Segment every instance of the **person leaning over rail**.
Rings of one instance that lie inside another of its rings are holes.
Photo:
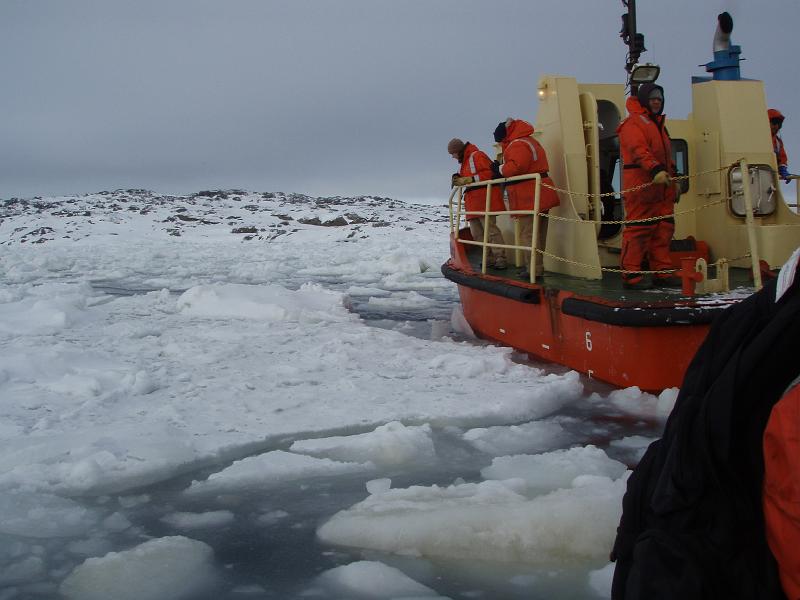
[[[459,186],[492,179],[491,161],[487,155],[473,144],[454,137],[447,145],[448,152],[460,165],[460,171],[452,176],[452,186]],[[478,186],[466,190],[465,197],[466,217],[473,239],[482,242],[484,238],[484,228],[488,228],[488,237],[490,244],[505,244],[501,231],[496,224],[496,216],[490,215],[484,217],[472,211],[484,212],[486,208],[486,187]],[[506,269],[507,263],[503,249],[489,246],[487,254],[487,266],[500,270]],[[489,211],[504,211],[503,192],[501,185],[492,186]]]
[[[782,139],[778,134],[785,119],[784,115],[778,109],[768,109],[768,115],[772,139],[773,149],[776,155],[779,176],[788,184],[791,180],[791,175],[788,170],[788,159]]]
[[[669,273],[657,273],[650,284],[640,272],[646,259],[650,270],[659,271],[672,268],[669,247],[674,231],[673,205],[677,200],[677,186],[672,183],[670,175],[675,172],[670,143],[663,113],[664,97],[663,87],[648,82],[639,87],[637,96],[628,98],[626,105],[629,115],[619,126],[618,131],[623,168],[622,185],[625,190],[642,187],[622,194],[626,221],[622,234],[621,265],[623,271],[623,284],[626,289],[648,289],[653,285],[663,287],[681,287],[682,283],[680,278]],[[648,221],[643,220],[655,217],[668,217],[663,219]]]
[[[543,184],[540,189],[540,200],[539,213],[546,213],[552,208],[559,205],[560,199],[548,174],[549,167],[546,152],[540,143],[533,137],[534,127],[525,120],[509,118],[497,126],[494,132],[494,140],[502,145],[503,163],[496,161],[492,162],[493,178],[502,178],[539,173]],[[534,210],[536,181],[532,179],[506,183],[505,187],[508,197],[509,211]],[[520,245],[530,248],[532,243],[533,223],[533,215],[514,215],[520,225]],[[540,252],[545,250],[548,219],[539,217],[537,248]],[[536,276],[541,276],[543,272],[542,258],[540,255],[536,267]],[[520,276],[528,277],[527,268],[530,264],[530,253],[526,252],[526,265]]]

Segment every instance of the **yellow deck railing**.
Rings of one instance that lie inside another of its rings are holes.
[[[721,198],[690,209],[675,211],[669,215],[632,220],[598,220],[563,217],[539,212],[541,187],[545,186],[559,193],[592,198],[598,198],[633,192],[655,184],[650,182],[618,192],[596,194],[570,191],[543,183],[541,175],[537,173],[468,184],[454,187],[448,202],[451,233],[459,243],[480,246],[482,250],[482,272],[485,273],[489,248],[508,249],[515,251],[515,265],[521,266],[520,252],[529,252],[531,257],[528,267],[531,283],[535,283],[539,254],[561,261],[588,268],[593,266],[574,261],[567,257],[558,256],[537,248],[539,220],[533,219],[533,233],[530,247],[521,245],[519,238],[519,228],[515,223],[514,244],[497,244],[489,242],[489,226],[483,226],[484,240],[466,240],[460,238],[461,221],[469,216],[484,217],[506,215],[512,217],[522,215],[538,216],[555,220],[580,223],[615,224],[638,223],[671,219],[676,216],[700,211],[730,201],[730,197]],[[502,211],[491,211],[491,194],[494,186],[531,179],[535,181],[534,206],[532,210]],[[716,263],[723,264],[749,257],[756,289],[762,288],[755,220],[750,185],[743,185],[745,209],[745,219],[748,236],[749,253],[734,259],[721,258]],[[486,187],[486,203],[483,211],[466,211],[464,204],[464,193],[467,188]],[[673,177],[674,182],[724,171],[737,166],[745,173],[749,172],[749,166],[745,158],[720,168],[693,174]],[[677,269],[654,271],[628,271],[616,268],[602,267],[601,271],[634,274],[674,273]],[[800,204],[800,177],[795,177],[798,181],[798,204]]]

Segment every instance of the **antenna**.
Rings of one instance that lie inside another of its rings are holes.
[[[622,4],[628,11],[622,15],[622,27],[619,35],[628,47],[628,51],[625,68],[629,75],[628,79],[628,83],[631,87],[632,95],[637,90],[633,89],[639,86],[632,82],[630,76],[633,70],[634,66],[638,63],[641,53],[646,51],[644,44],[644,35],[636,31],[636,9],[635,0],[622,0]]]

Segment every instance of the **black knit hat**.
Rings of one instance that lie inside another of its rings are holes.
[[[505,138],[507,134],[506,125],[506,121],[501,121],[497,127],[494,131],[494,138],[496,143],[502,142]]]

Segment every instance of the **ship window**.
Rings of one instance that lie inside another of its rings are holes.
[[[746,211],[744,197],[744,185],[749,185],[754,216],[764,216],[772,214],[775,210],[776,204],[776,182],[774,169],[767,165],[749,165],[749,176],[743,180],[740,166],[736,166],[730,169],[728,177],[731,194],[730,205],[732,212],[737,216],[741,217],[746,216]]]
[[[677,175],[682,176],[688,175],[689,168],[688,157],[688,145],[685,139],[670,139],[672,151],[672,157],[677,171]],[[689,179],[683,179],[679,181],[681,193],[686,193],[689,189]]]

